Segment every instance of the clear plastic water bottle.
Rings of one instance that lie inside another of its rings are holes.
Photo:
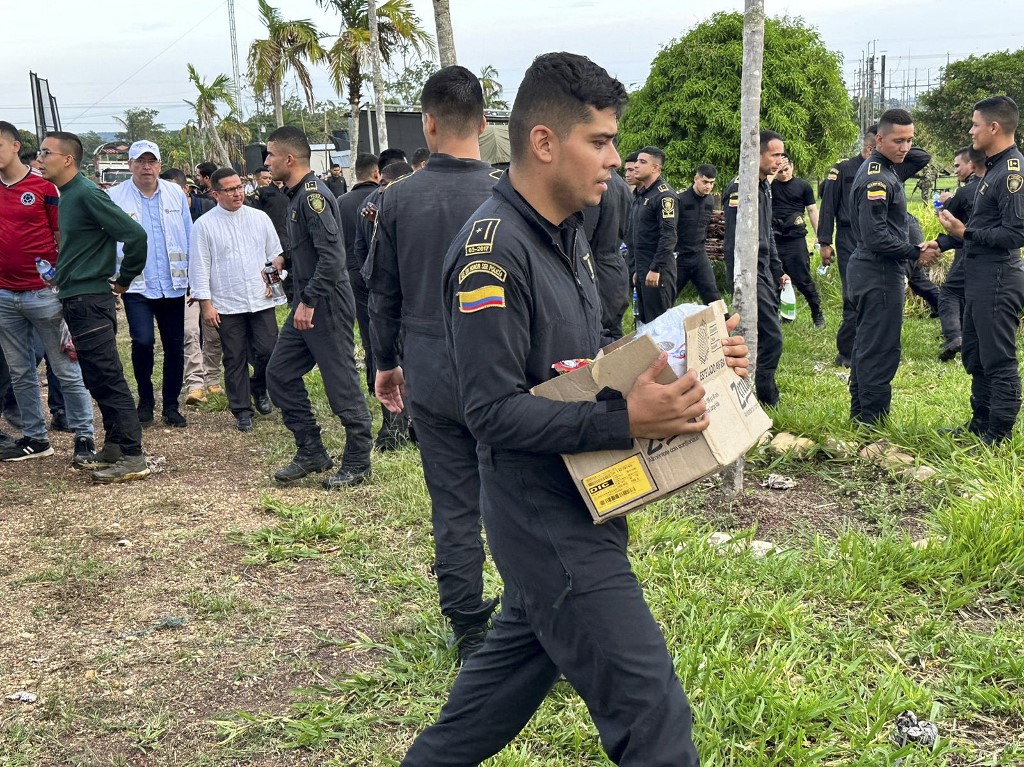
[[[635,320],[639,315],[638,298],[638,294],[637,289],[634,285],[632,297],[632,313]]]
[[[828,264],[821,264],[817,270],[817,274],[819,277],[823,277],[827,275],[829,271],[830,265]]]
[[[283,276],[268,259],[263,270],[268,287],[269,297],[276,299],[285,298],[286,294],[283,284]]]
[[[939,191],[935,191],[932,196],[932,200],[933,208],[937,211],[943,210],[943,204],[941,201],[941,196]]]
[[[55,268],[48,260],[37,257],[35,259],[35,265],[38,273],[43,282],[56,294],[59,290],[55,283]]]

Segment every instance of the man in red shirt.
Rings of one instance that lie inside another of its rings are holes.
[[[11,123],[0,121],[0,342],[9,367],[13,386],[24,424],[22,440],[0,451],[0,461],[19,461],[52,455],[40,395],[34,334],[42,341],[51,369],[61,383],[69,425],[76,435],[74,459],[76,465],[92,458],[94,453],[92,401],[83,383],[80,366],[62,351],[62,309],[56,294],[41,279],[36,264],[37,258],[56,265],[59,237],[57,211],[58,195],[57,188],[19,160],[20,134]]]

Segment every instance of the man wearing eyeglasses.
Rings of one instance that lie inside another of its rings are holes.
[[[154,389],[152,379],[155,343],[154,322],[158,329],[163,350],[162,401],[163,423],[182,429],[188,424],[178,408],[184,373],[184,319],[185,291],[188,286],[188,244],[192,223],[189,207],[184,194],[176,184],[160,179],[161,159],[159,146],[151,141],[142,140],[132,143],[128,152],[131,179],[112,188],[107,192],[115,203],[146,230],[148,247],[146,265],[142,273],[133,280],[122,299],[132,342],[132,364],[138,391],[138,412],[140,423],[144,425],[154,422]],[[123,249],[119,244],[119,258]]]
[[[127,384],[116,345],[116,317],[114,293],[121,295],[146,266],[147,232],[93,183],[80,173],[83,151],[81,140],[73,133],[51,132],[44,139],[38,154],[42,176],[53,182],[60,191],[59,205],[61,246],[55,277],[64,316],[77,351],[84,383],[100,407],[106,436],[105,446],[91,461],[75,461],[78,468],[95,469],[92,479],[99,483],[116,483],[144,478],[151,473],[142,450],[142,434],[135,403]],[[117,243],[123,243],[123,258],[117,272]]]
[[[253,397],[261,414],[268,414],[272,407],[267,393],[266,368],[278,336],[274,306],[287,302],[285,297],[276,298],[271,295],[263,276],[266,262],[271,262],[279,270],[283,268],[282,247],[271,220],[265,213],[244,204],[244,187],[237,173],[231,168],[220,168],[211,174],[211,193],[218,206],[197,220],[192,229],[189,251],[189,278],[191,293],[200,303],[203,321],[220,332],[227,398],[239,431],[248,432],[253,429]],[[254,373],[249,377],[250,352]]]

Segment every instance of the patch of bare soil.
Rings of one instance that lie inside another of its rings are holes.
[[[230,414],[190,411],[188,429],[151,428],[143,435],[146,451],[162,470],[146,480],[118,486],[93,486],[88,475],[71,469],[72,436],[53,434],[55,457],[0,465],[0,740],[15,744],[0,748],[0,761],[35,765],[82,764],[179,765],[224,764],[213,721],[239,710],[284,714],[297,697],[295,690],[317,684],[359,663],[334,644],[317,640],[316,633],[344,641],[374,628],[355,606],[350,585],[318,560],[280,566],[246,566],[245,548],[228,540],[231,530],[249,531],[273,524],[259,497],[273,486],[264,458],[266,438],[281,425],[261,421],[250,435],[235,432]],[[305,764],[310,754],[265,754],[244,763],[270,766]],[[288,501],[321,498],[323,491],[314,485],[287,490]],[[39,696],[33,704],[5,701],[2,696],[24,690]]]

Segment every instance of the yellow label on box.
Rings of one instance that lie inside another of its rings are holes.
[[[652,492],[655,488],[639,456],[635,455],[582,479],[582,483],[598,514],[601,515]]]

